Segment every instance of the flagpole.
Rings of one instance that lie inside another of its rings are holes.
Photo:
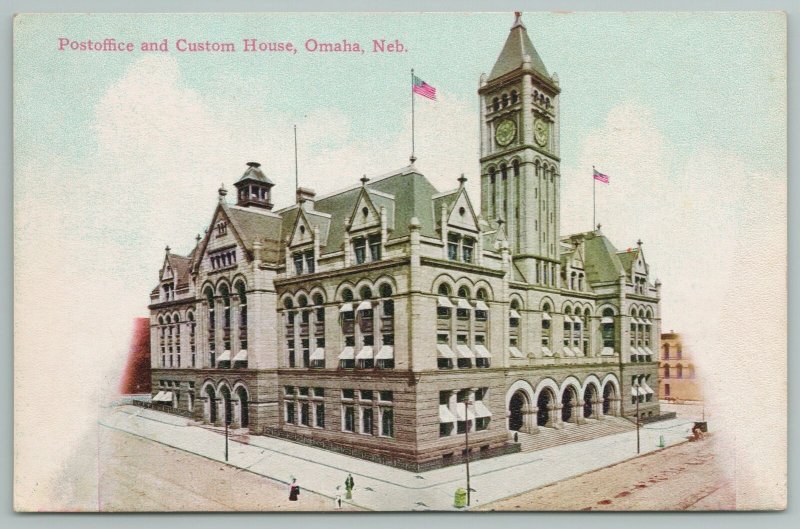
[[[593,219],[592,232],[595,228],[596,224],[596,178],[594,177],[595,167],[594,165],[593,167],[593,175],[592,179],[593,183]]]
[[[412,121],[412,129],[411,133],[412,145],[412,152],[410,158],[411,165],[416,161],[415,152],[415,123],[414,92],[414,71],[412,67],[411,72],[411,99]]]
[[[295,174],[296,192],[299,188],[298,165],[297,141],[297,128],[294,124],[294,146],[295,168]]]

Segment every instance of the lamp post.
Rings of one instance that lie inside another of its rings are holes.
[[[228,427],[229,419],[228,415],[227,408],[224,409],[225,413],[224,421],[225,429],[225,460],[227,463],[228,459]]]
[[[469,398],[464,400],[465,412],[465,437],[466,459],[466,472],[467,494],[467,506],[471,506],[470,472],[469,465],[470,457],[469,444],[469,440],[468,435],[470,427],[470,423],[468,414],[468,410]]]
[[[639,409],[640,393],[641,389],[640,384],[638,381],[635,383],[636,393],[636,423],[637,445],[637,454],[641,453],[640,452],[640,422]]]

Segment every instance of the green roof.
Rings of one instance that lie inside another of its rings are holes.
[[[620,275],[624,274],[624,269],[620,260],[617,254],[617,250],[605,236],[600,234],[590,232],[586,234],[584,241],[585,252],[584,263],[588,283],[619,281]]]
[[[531,66],[534,70],[547,77],[549,77],[547,70],[541,58],[532,43],[522,22],[518,19],[512,27],[502,50],[488,78],[489,81],[496,79],[522,67],[525,54],[530,57]]]

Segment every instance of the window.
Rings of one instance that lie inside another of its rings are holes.
[[[342,423],[344,431],[350,432],[354,432],[355,428],[355,407],[351,405],[343,405],[343,419]]]
[[[670,396],[670,384],[664,384],[664,392],[665,396]]]
[[[511,93],[511,104],[513,104],[517,103],[518,99],[518,94],[516,90],[513,90]]]
[[[373,397],[373,391],[371,390],[360,390],[359,395],[360,393],[360,400],[372,401]]]
[[[459,357],[457,360],[457,366],[460,368],[472,368],[472,358],[463,358]],[[468,335],[460,333],[456,336],[457,346],[461,346],[468,347]]]
[[[310,342],[309,338],[301,338],[302,356],[302,367],[308,368],[310,364]]]
[[[363,264],[366,260],[366,238],[360,237],[354,240],[353,244],[356,264]]]
[[[247,335],[247,301],[244,282],[237,282],[236,287],[239,303],[239,346],[241,350],[246,350],[248,346]]]
[[[542,344],[543,352],[547,353],[549,349],[550,345],[551,331],[551,319],[550,312],[551,308],[549,304],[545,303],[542,308]]]
[[[228,268],[235,266],[237,261],[237,253],[235,248],[227,248],[214,251],[209,253],[209,261],[210,261],[212,270],[216,270]]]
[[[342,389],[342,399],[354,399],[355,395],[355,390],[351,389]]]
[[[288,363],[290,368],[294,368],[296,363],[295,350],[295,340],[291,339],[287,341]]]
[[[462,321],[470,319],[470,310],[462,306],[463,302],[460,301],[458,307],[456,311],[457,319]],[[470,294],[468,289],[462,286],[458,290],[458,297],[464,300],[468,299]]]
[[[615,347],[615,334],[614,313],[612,309],[607,308],[602,312],[601,327],[601,332],[604,348],[609,348],[614,351]]]
[[[451,436],[453,431],[453,423],[449,422],[445,422],[447,423],[440,423],[440,431],[439,433],[440,437],[444,437]]]
[[[315,415],[314,418],[314,425],[319,428],[325,428],[325,409],[323,403],[316,403],[314,406]],[[316,391],[315,394],[316,397]]]
[[[361,433],[364,434],[372,435],[373,429],[373,408],[361,408]]]
[[[369,242],[370,256],[371,261],[377,261],[381,259],[381,237],[379,233],[374,235],[370,235],[368,241]]]
[[[227,234],[227,225],[225,221],[221,221],[216,224],[217,234],[218,238]]]
[[[285,402],[285,422],[288,424],[294,424],[296,419],[295,418],[295,404],[292,400],[291,402]]]
[[[519,328],[520,319],[519,308],[519,304],[517,300],[512,300],[510,308],[509,322],[509,326],[513,329]]]
[[[313,250],[309,250],[304,253],[306,264],[306,269],[307,273],[314,273],[315,271],[314,253]]]
[[[669,364],[665,364],[664,367],[664,377],[665,379],[669,379],[670,377],[670,368]]]
[[[441,320],[446,320],[451,318],[450,306],[442,306],[441,304],[437,306],[437,318]],[[443,283],[438,287],[438,296],[445,298],[449,298],[451,294],[450,288],[447,284]]]
[[[465,237],[462,243],[462,258],[465,263],[472,263],[473,261],[474,248],[475,240],[471,238]]]
[[[379,400],[385,402],[392,402],[393,400],[393,392],[390,390],[381,390],[379,393]]]
[[[295,274],[299,275],[303,273],[303,269],[304,261],[302,253],[295,253],[293,257],[295,269]]]
[[[194,319],[194,314],[190,312],[187,316],[189,323],[189,340],[191,359],[191,367],[196,367],[196,323]]]
[[[498,97],[494,97],[492,101],[492,110],[496,112],[500,109],[500,104],[499,99]]]
[[[294,394],[294,387],[292,386],[285,386],[284,389],[284,395],[289,396],[293,396]]]
[[[460,237],[456,234],[448,234],[448,259],[454,261],[458,260],[458,253],[459,241]]]
[[[300,424],[304,426],[310,426],[310,416],[309,412],[310,410],[308,402],[303,402],[300,406]]]
[[[381,428],[380,435],[386,437],[394,437],[394,424],[393,409],[388,407],[382,407],[381,410]]]

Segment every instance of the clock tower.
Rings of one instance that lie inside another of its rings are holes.
[[[518,11],[504,46],[490,74],[481,76],[479,91],[481,115],[481,200],[482,216],[491,223],[502,221],[509,242],[514,262],[522,272],[527,282],[556,285],[560,263],[559,244],[560,201],[559,138],[559,87],[557,75],[550,75],[530,39]]]

